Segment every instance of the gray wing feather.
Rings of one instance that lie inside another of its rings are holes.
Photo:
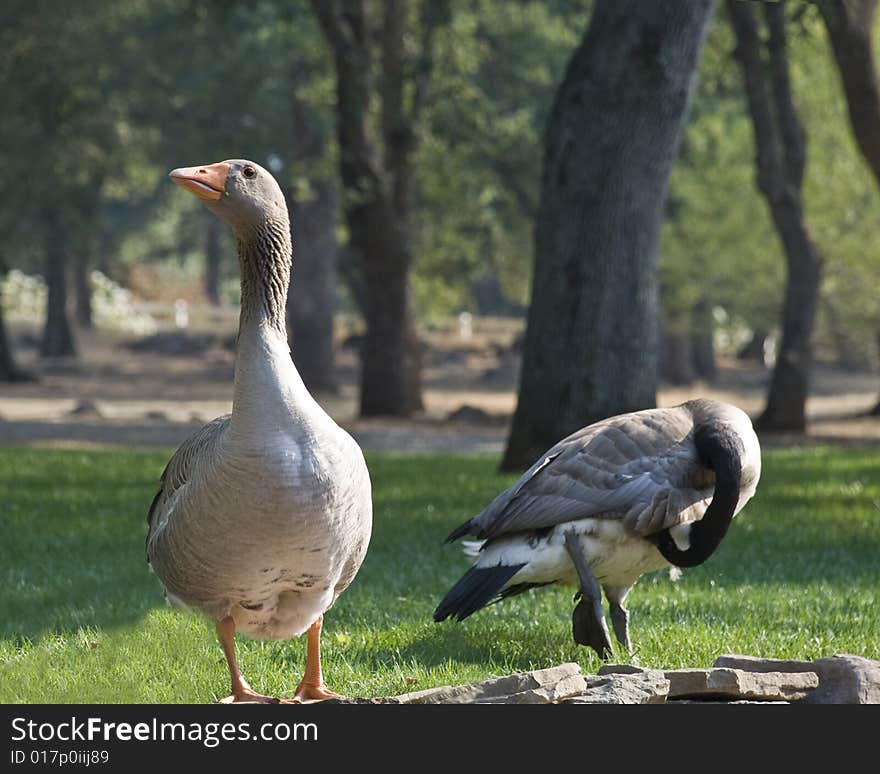
[[[549,527],[588,517],[617,518],[638,534],[646,535],[674,525],[701,518],[713,493],[711,473],[701,468],[692,439],[693,422],[691,414],[683,409],[661,409],[612,418],[585,428],[560,442],[531,467],[513,486],[498,495],[483,512],[471,520],[471,532],[481,538],[488,539],[502,534]]]
[[[161,485],[152,502],[147,516],[148,526],[146,545],[149,545],[155,531],[159,526],[167,505],[177,491],[189,481],[194,467],[200,457],[210,452],[222,437],[229,425],[231,415],[227,414],[217,418],[205,425],[180,445],[165,467],[161,476]]]

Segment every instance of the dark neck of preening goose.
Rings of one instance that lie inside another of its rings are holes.
[[[286,302],[291,270],[292,250],[289,223],[286,219],[268,218],[258,225],[236,230],[236,235],[241,273],[241,325],[254,321],[265,321],[268,325],[282,333],[286,333]]]
[[[712,422],[698,427],[695,432],[694,442],[702,464],[715,472],[715,485],[712,499],[702,519],[690,525],[688,550],[680,550],[666,528],[656,536],[657,548],[667,561],[679,567],[692,567],[703,563],[714,553],[726,533],[735,513],[740,496],[742,477],[742,461],[744,446],[739,436],[728,426],[718,422]]]

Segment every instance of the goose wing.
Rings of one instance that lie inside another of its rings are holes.
[[[203,458],[212,456],[213,451],[229,426],[231,415],[227,414],[217,418],[204,426],[180,445],[167,464],[161,476],[161,485],[152,502],[147,515],[148,529],[146,544],[148,548],[155,533],[168,517],[170,506],[179,492],[191,479],[193,471]]]
[[[497,496],[487,508],[453,533],[451,539],[467,534],[487,539],[510,533],[549,527],[588,517],[617,518],[638,534],[647,535],[675,525],[700,519],[711,501],[714,481],[713,473],[701,466],[693,440],[694,418],[685,407],[654,409],[611,418],[587,427],[566,438],[543,455],[514,485]]]

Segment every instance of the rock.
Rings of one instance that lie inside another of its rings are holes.
[[[803,699],[803,703],[820,704],[880,704],[880,662],[851,654],[837,654],[833,656],[810,661],[767,659],[738,655],[725,655],[718,658],[714,664],[759,673],[770,671],[793,673],[813,672],[818,676],[819,686]]]
[[[849,654],[837,654],[830,657],[818,659],[812,662],[819,677],[819,688],[805,699],[805,703],[846,704],[880,704],[880,661]]]
[[[599,669],[597,675],[620,674],[642,674],[650,671],[645,668],[634,665],[624,664],[603,664]]]
[[[670,687],[670,682],[661,670],[641,670],[637,672],[624,673],[610,673],[587,678],[585,691],[581,695],[563,700],[562,703],[571,704],[660,704],[665,703]]]
[[[477,704],[537,704],[560,703],[570,698],[579,696],[584,690],[584,679],[579,673],[565,678],[555,683],[502,696],[473,701]]]
[[[407,693],[394,697],[400,704],[426,704],[515,703],[547,703],[583,693],[586,685],[577,663],[565,663],[555,667],[493,678],[476,683],[454,686],[446,686]]]
[[[798,673],[803,672],[814,672],[813,662],[796,660],[770,659],[741,655],[722,655],[715,660],[713,667],[736,669],[744,671],[761,673],[772,672]]]
[[[815,672],[752,672],[728,668],[714,668],[710,669],[690,669],[668,670],[663,673],[670,682],[669,698],[713,698],[756,699],[767,701],[783,700],[788,701],[805,698],[808,692],[816,688],[820,682]]]

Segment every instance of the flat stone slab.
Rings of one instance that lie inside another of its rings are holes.
[[[880,704],[880,662],[851,654],[836,654],[832,656],[809,661],[768,659],[739,655],[724,655],[716,659],[715,666],[728,667],[758,673],[773,671],[792,673],[814,672],[818,677],[819,686],[802,699],[803,703],[820,704]]]
[[[814,672],[813,661],[762,658],[753,656],[741,655],[722,655],[715,660],[713,666],[719,668],[728,668],[757,673],[776,672],[796,673],[805,672]]]
[[[565,698],[583,693],[587,686],[578,664],[571,662],[554,667],[493,678],[476,683],[453,686],[444,686],[404,694],[394,697],[400,704],[428,704],[515,703],[531,704],[556,702]]]
[[[648,672],[648,669],[634,665],[626,664],[603,664],[599,669],[597,673],[599,675],[616,674],[640,674]]]
[[[581,695],[565,699],[560,703],[569,704],[665,704],[671,683],[661,670],[641,670],[635,673],[609,673],[586,678],[586,689]]]
[[[815,672],[750,672],[738,669],[724,668],[684,669],[663,671],[670,683],[669,698],[724,698],[769,701],[791,701],[805,698],[807,694],[819,685],[819,678]]]

